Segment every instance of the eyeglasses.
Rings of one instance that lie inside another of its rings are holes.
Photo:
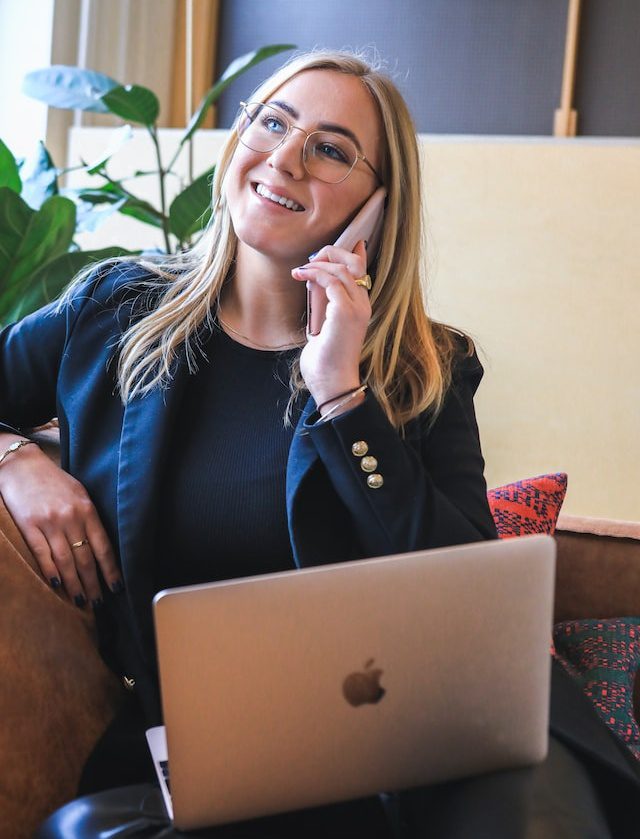
[[[259,153],[271,153],[284,143],[293,129],[301,131],[306,135],[303,150],[303,165],[309,174],[327,183],[335,184],[340,183],[348,177],[359,160],[366,164],[381,183],[382,179],[364,155],[360,154],[352,140],[345,136],[331,131],[319,131],[306,132],[303,128],[293,125],[283,111],[273,105],[240,102],[241,109],[236,124],[236,132],[241,143],[248,148]]]

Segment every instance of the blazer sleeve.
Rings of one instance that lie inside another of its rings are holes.
[[[404,440],[389,422],[376,400],[369,393],[362,404],[326,423],[314,424],[319,414],[311,414],[305,425],[337,493],[350,512],[358,543],[363,555],[372,556],[459,544],[498,537],[488,503],[483,460],[473,402],[473,397],[484,372],[476,354],[458,361],[443,407],[433,423],[423,416],[408,426]],[[357,442],[366,444],[366,456],[375,458],[375,462],[366,460],[359,454],[365,446],[353,447]]]
[[[89,303],[95,303],[99,308],[113,298],[115,289],[127,282],[131,274],[129,266],[119,271],[113,270],[112,264],[103,263],[92,272],[87,279],[77,285],[72,294],[62,306],[54,301],[16,323],[8,326],[0,332],[0,430],[20,433],[47,422],[58,414],[57,392],[60,369],[64,361],[67,344],[78,319]]]
[[[16,323],[5,328],[0,335],[0,430],[18,433],[44,423],[56,416],[56,389],[58,372],[66,340],[70,312],[65,309],[59,312],[55,301]]]

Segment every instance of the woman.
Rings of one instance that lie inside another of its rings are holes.
[[[85,772],[83,790],[120,785],[150,777],[142,731],[160,718],[150,603],[158,588],[491,538],[496,535],[488,504],[473,404],[482,369],[467,340],[426,317],[421,290],[420,175],[415,131],[404,102],[393,83],[354,56],[317,52],[294,59],[254,92],[220,158],[213,187],[214,218],[200,242],[191,252],[159,264],[109,263],[75,283],[60,302],[7,329],[1,337],[3,433],[0,492],[51,585],[64,587],[79,607],[94,606],[106,659],[135,689],[125,710],[98,747]],[[329,245],[381,183],[388,192],[379,253],[370,255],[373,284],[368,292],[366,241],[349,251]],[[62,470],[57,470],[21,432],[56,415],[60,418]],[[326,319],[318,335],[304,340],[306,284],[323,288],[328,300]],[[380,810],[368,805],[357,815],[383,831]],[[413,797],[410,809],[416,824],[422,819]]]

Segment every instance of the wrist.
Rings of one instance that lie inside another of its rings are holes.
[[[316,398],[317,412],[323,416],[334,409],[338,403],[356,392],[361,386],[361,382],[357,382],[351,385],[348,385],[340,389],[333,389],[324,399]]]
[[[353,396],[340,400],[334,400],[331,405],[324,409],[320,413],[321,421],[324,421],[325,417],[329,420],[333,420],[342,414],[352,410],[364,402],[365,398],[364,390],[356,389],[358,391]]]
[[[361,384],[355,388],[339,394],[326,400],[317,407],[317,411],[320,417],[314,424],[320,424],[333,419],[345,412],[351,410],[356,407],[364,401],[364,394],[367,389],[367,384]]]
[[[7,438],[0,446],[0,476],[11,470],[11,463],[18,462],[26,457],[28,459],[32,452],[41,452],[40,447],[38,443],[27,438],[18,436],[11,438]]]

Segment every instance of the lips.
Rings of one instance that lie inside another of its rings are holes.
[[[253,185],[254,190],[258,195],[291,211],[296,212],[300,212],[304,211],[304,207],[290,198],[271,190],[263,184],[258,183]]]

